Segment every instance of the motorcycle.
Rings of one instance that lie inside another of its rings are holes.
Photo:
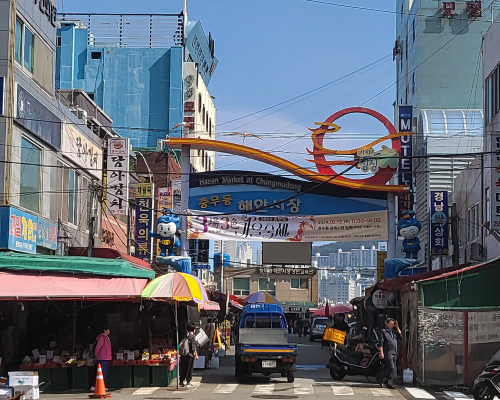
[[[367,377],[368,382],[369,381],[368,377],[375,377],[378,383],[382,383],[383,377],[383,367],[380,356],[379,346],[380,346],[378,342],[374,342],[364,341],[368,346],[371,357],[367,357],[363,352],[355,351],[346,348],[342,346],[333,345],[330,349],[330,357],[329,362],[326,366],[330,371],[331,378],[335,380],[341,380],[346,376],[350,376],[359,375]]]
[[[474,382],[473,395],[475,400],[492,400],[496,397],[500,397],[500,351],[498,351],[492,358]]]

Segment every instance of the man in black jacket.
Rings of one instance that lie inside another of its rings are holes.
[[[401,335],[401,331],[398,325],[398,322],[392,318],[386,318],[386,327],[381,332],[381,339],[380,356],[384,364],[383,379],[383,384],[385,384],[387,388],[394,389],[393,382],[394,378],[397,374],[398,339],[398,335]]]

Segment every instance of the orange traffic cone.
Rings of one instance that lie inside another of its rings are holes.
[[[104,399],[113,397],[110,395],[112,394],[107,394],[103,376],[102,371],[101,365],[99,364],[98,364],[96,380],[95,390],[94,394],[89,395],[89,398]]]

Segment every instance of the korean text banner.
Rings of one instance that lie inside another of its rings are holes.
[[[436,256],[443,255],[448,255],[448,233],[449,229],[448,224],[448,191],[431,191],[430,195],[431,225],[430,229],[431,233],[431,254]]]
[[[107,180],[106,203],[107,201],[106,213],[110,214],[127,215],[128,211],[129,179],[129,139],[117,138],[109,138],[108,143],[107,170]]]
[[[358,213],[312,216],[271,216],[241,215],[221,215],[212,213],[195,211],[191,211],[188,220],[188,239],[230,240],[263,241],[313,242],[320,241],[388,240],[387,226],[387,211],[377,211]]]
[[[36,254],[37,246],[37,228],[38,218],[33,215],[16,209],[11,207],[0,207],[0,248],[8,249],[27,253]]]

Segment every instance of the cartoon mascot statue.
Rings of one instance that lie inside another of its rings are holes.
[[[415,217],[415,211],[404,211],[402,214],[403,216],[401,220],[397,224],[399,235],[404,238],[403,243],[403,249],[406,255],[407,259],[418,259],[418,252],[421,248],[419,239],[417,236],[421,229],[421,224]]]
[[[164,212],[166,214],[158,218],[156,232],[150,231],[151,236],[159,240],[160,254],[161,257],[174,256],[173,248],[178,248],[182,245],[175,233],[179,230],[180,216],[174,215],[171,209],[165,209]]]

